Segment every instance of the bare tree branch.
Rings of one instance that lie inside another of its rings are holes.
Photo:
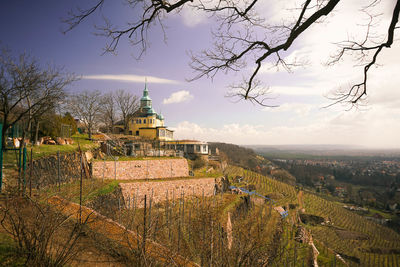
[[[390,48],[394,40],[394,33],[399,16],[400,10],[400,1],[397,1],[393,11],[393,13],[389,27],[388,26],[387,40],[377,45],[367,46],[366,44],[369,39],[369,33],[372,21],[372,17],[370,17],[370,21],[367,27],[367,31],[365,39],[361,42],[349,41],[340,44],[342,47],[338,54],[332,61],[332,63],[336,63],[338,61],[348,52],[357,52],[359,55],[359,59],[361,62],[368,58],[368,52],[373,52],[372,56],[365,64],[363,70],[363,77],[362,81],[351,86],[350,89],[345,91],[341,90],[336,91],[334,96],[329,97],[333,102],[330,106],[338,103],[349,102],[353,108],[355,106],[367,95],[367,85],[369,69],[376,63],[377,59],[383,48]],[[371,4],[376,4],[375,2]]]
[[[159,24],[163,29],[163,20],[168,13],[178,12],[183,8],[193,8],[208,15],[216,21],[216,26],[212,32],[214,41],[213,48],[205,50],[198,54],[190,53],[191,59],[190,65],[196,73],[189,81],[205,77],[214,78],[218,72],[243,72],[246,79],[240,85],[239,96],[254,103],[263,104],[265,99],[260,94],[260,85],[258,79],[262,67],[267,64],[272,64],[277,67],[283,67],[286,71],[291,71],[292,66],[298,66],[298,62],[288,62],[282,55],[291,48],[297,39],[309,30],[311,26],[322,21],[334,11],[340,0],[305,0],[298,7],[291,10],[296,15],[293,19],[289,18],[284,22],[273,25],[267,24],[266,19],[258,14],[257,6],[262,0],[216,0],[178,0],[174,1],[156,0],[128,0],[128,5],[132,8],[138,8],[139,3],[142,9],[139,17],[125,27],[114,29],[108,21],[104,27],[99,28],[104,36],[108,37],[110,41],[106,48],[106,52],[115,52],[122,36],[126,36],[131,40],[133,45],[140,45],[142,53],[147,47],[147,32],[152,24]],[[376,64],[379,55],[383,48],[390,48],[394,41],[394,36],[398,21],[400,5],[400,0],[396,1],[391,18],[391,22],[387,30],[386,40],[378,42],[375,35],[371,33],[371,28],[375,26],[375,18],[379,15],[367,13],[369,9],[376,8],[381,0],[372,0],[360,9],[365,12],[371,17],[366,27],[366,35],[360,42],[350,39],[345,42],[338,43],[340,51],[329,64],[336,64],[347,53],[355,55],[356,62],[364,67],[363,72],[363,80],[350,86],[347,90],[332,98],[334,103],[347,102],[355,104],[366,96],[368,75],[370,67]],[[94,7],[84,10],[78,10],[78,14],[74,14],[66,21],[73,29],[84,19],[102,6],[103,1],[99,1]]]
[[[4,50],[0,57],[0,108],[1,118],[3,122],[3,136],[2,141],[5,146],[5,131],[10,127],[24,120],[28,126],[33,118],[41,115],[55,108],[66,96],[65,89],[67,86],[77,79],[76,75],[63,73],[61,69],[50,66],[46,69],[41,69],[37,61],[25,54],[20,55],[18,60],[10,56],[9,51]]]

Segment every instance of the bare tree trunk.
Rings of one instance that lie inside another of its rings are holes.
[[[34,141],[34,145],[36,145],[38,141],[38,135],[40,123],[39,119],[36,124],[35,135]]]
[[[91,127],[88,127],[88,138],[91,139],[92,139],[92,131]]]

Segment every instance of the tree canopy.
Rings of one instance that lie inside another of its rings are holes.
[[[294,8],[290,9],[290,14],[279,22],[271,22],[269,18],[259,11],[259,6],[269,4],[264,0],[177,0],[173,1],[157,0],[127,0],[127,6],[136,11],[137,16],[132,15],[132,19],[125,26],[114,26],[107,17],[104,27],[98,27],[101,34],[110,39],[106,47],[106,52],[115,52],[122,38],[126,37],[132,41],[133,45],[140,46],[141,52],[147,50],[147,31],[154,25],[159,25],[163,28],[165,18],[186,8],[193,8],[198,11],[203,12],[216,21],[216,25],[212,33],[214,41],[212,48],[191,55],[191,66],[195,71],[195,76],[190,80],[195,80],[204,77],[213,77],[220,72],[241,72],[243,76],[242,81],[236,84],[231,84],[231,95],[263,105],[268,105],[268,99],[265,95],[269,89],[259,78],[261,68],[268,63],[272,62],[277,67],[282,67],[289,71],[295,66],[302,63],[295,60],[291,61],[282,55],[293,48],[295,42],[307,32],[313,31],[313,25],[323,22],[325,18],[332,16],[336,10],[340,0],[303,0]],[[394,1],[388,15],[390,22],[384,28],[383,32],[375,32],[371,30],[378,24],[382,22],[378,20],[379,14],[373,11],[381,4],[381,0],[369,0],[359,7],[370,19],[365,25],[365,32],[363,38],[359,39],[338,40],[338,51],[331,59],[329,64],[336,64],[348,55],[354,58],[357,64],[362,67],[362,79],[355,82],[344,90],[338,90],[331,97],[333,104],[341,102],[355,106],[367,97],[368,79],[371,67],[377,64],[381,51],[391,47],[394,42],[400,9],[400,0]],[[104,0],[98,0],[96,4],[86,9],[80,9],[70,12],[68,17],[65,21],[69,27],[65,31],[71,30],[92,14],[101,9],[104,4]],[[251,70],[246,72],[248,65]]]

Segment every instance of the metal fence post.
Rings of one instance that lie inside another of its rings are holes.
[[[18,151],[18,191],[20,194],[21,186],[21,177],[22,161],[22,148],[20,144]]]
[[[102,182],[104,182],[105,170],[106,165],[105,158],[103,158],[103,169]]]
[[[33,150],[31,147],[30,164],[30,171],[29,186],[29,194],[31,198],[32,195],[32,177],[33,173],[32,175],[33,167]]]
[[[58,189],[60,192],[60,183],[61,185],[60,176],[60,153],[61,152],[57,151],[57,169],[58,185]]]
[[[23,150],[23,161],[22,165],[23,177],[23,193],[25,196],[26,188],[26,175],[25,177],[26,171],[26,166],[27,156],[27,152],[26,145],[24,145]]]
[[[82,221],[82,197],[83,177],[83,160],[82,153],[80,153],[80,191],[79,208],[79,222],[81,225]]]
[[[2,191],[2,186],[3,170],[3,153],[2,140],[1,142],[2,138],[2,134],[3,124],[0,123],[0,194]]]
[[[117,157],[115,157],[114,160],[115,174],[115,181],[117,178]]]

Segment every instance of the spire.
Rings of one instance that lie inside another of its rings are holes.
[[[143,92],[143,96],[145,97],[148,96],[149,93],[147,87],[147,76],[145,79],[145,87]]]
[[[145,80],[145,87],[143,91],[143,95],[141,99],[140,100],[140,107],[143,108],[151,108],[152,104],[151,98],[149,96],[149,92],[147,88],[147,77]]]

